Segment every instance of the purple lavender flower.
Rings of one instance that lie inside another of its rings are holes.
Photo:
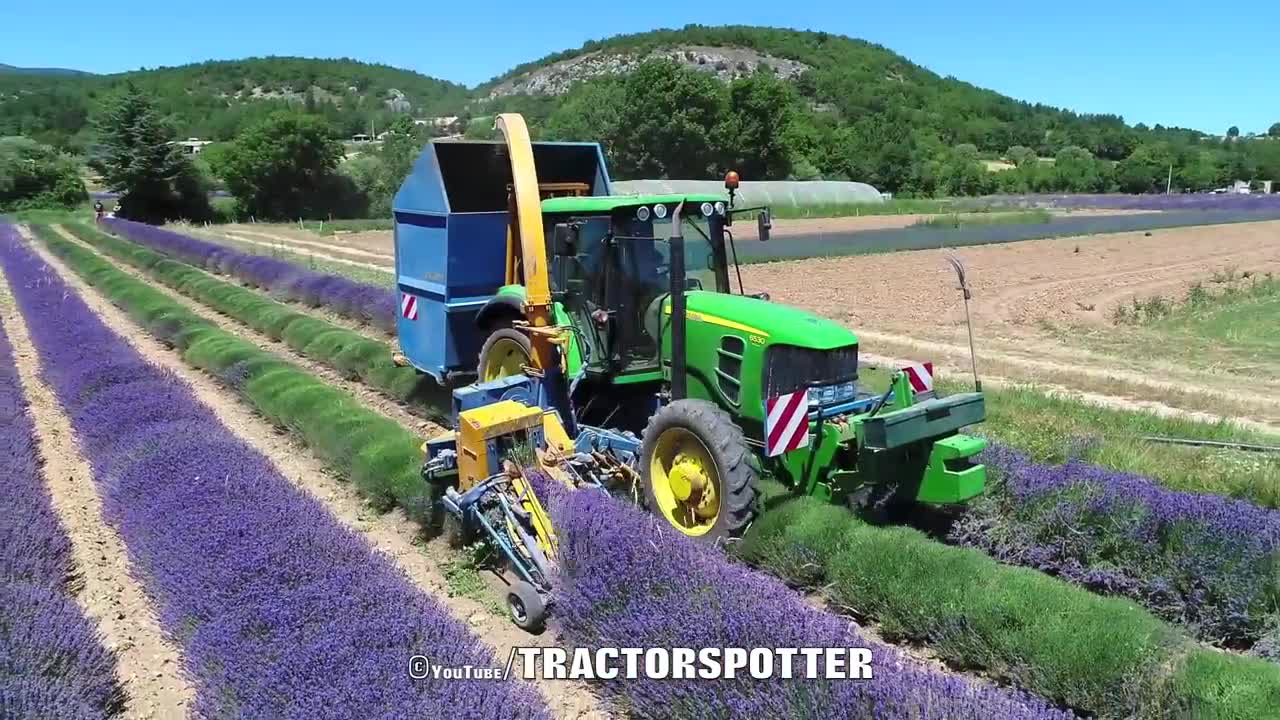
[[[554,620],[564,640],[574,647],[636,646],[719,647],[865,647],[872,650],[876,677],[871,681],[739,680],[621,680],[602,683],[605,695],[635,718],[832,718],[871,717],[888,719],[1068,718],[1073,716],[1020,693],[981,685],[921,666],[891,648],[861,636],[855,624],[812,607],[780,582],[728,560],[722,552],[696,543],[672,530],[663,520],[595,491],[570,491],[554,488],[543,478],[535,478],[556,525],[560,541],[560,563]]]
[[[1115,194],[1048,194],[1004,195],[987,198],[983,204],[993,206],[1036,207],[1053,207],[1067,209],[1111,209],[1167,211],[1178,210],[1214,210],[1269,211],[1280,210],[1280,194],[1225,194],[1180,193],[1176,194],[1149,194],[1137,195]]]
[[[83,615],[78,605],[67,595],[73,580],[71,545],[53,508],[41,472],[32,417],[15,368],[12,345],[0,326],[0,715],[7,717],[54,717],[87,718],[116,716],[124,709],[124,694],[117,677],[115,657],[102,644],[95,624]],[[13,243],[16,238],[13,227],[0,223],[0,243]]]
[[[1172,491],[1145,477],[1117,472],[1079,461],[1053,466],[1031,462],[1025,455],[1004,446],[991,446],[982,459],[1000,478],[987,497],[974,504],[966,518],[952,531],[954,541],[985,549],[998,559],[1051,572],[1096,591],[1130,597],[1164,618],[1187,625],[1200,637],[1239,646],[1251,645],[1276,625],[1274,614],[1280,588],[1280,512],[1221,496]]]
[[[117,528],[150,596],[155,600],[163,628],[181,645],[184,669],[198,692],[192,712],[198,717],[306,718],[546,718],[548,712],[535,690],[521,682],[412,680],[407,671],[409,656],[421,653],[440,665],[496,665],[493,654],[437,601],[415,588],[401,570],[336,521],[319,501],[296,490],[267,459],[224,427],[178,378],[151,365],[110,329],[25,246],[11,238],[0,242],[0,258],[32,333],[44,375],[68,413],[85,456],[90,460],[109,521]]]
[[[391,332],[395,331],[396,297],[394,290],[356,282],[344,277],[310,271],[285,260],[241,252],[215,243],[204,241],[154,226],[117,218],[108,218],[103,221],[108,228],[144,246],[212,272],[233,276],[250,285],[264,289],[283,298],[313,307],[326,307],[344,316]]]

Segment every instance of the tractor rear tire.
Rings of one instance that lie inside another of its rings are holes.
[[[665,406],[651,417],[643,434],[640,458],[640,470],[646,505],[654,513],[665,518],[678,530],[704,542],[721,543],[740,536],[754,518],[759,479],[758,461],[747,443],[743,432],[727,412],[711,402],[702,400],[680,400]],[[660,491],[670,501],[671,492],[655,489],[654,462],[662,435],[672,433],[696,437],[713,461],[716,474],[718,507],[714,522],[709,528],[700,527],[693,531],[679,525],[663,511],[659,496]]]
[[[506,326],[495,329],[486,339],[479,353],[477,367],[477,376],[481,382],[520,373],[515,364],[529,365],[532,361],[532,346],[529,337],[524,333],[512,327]]]

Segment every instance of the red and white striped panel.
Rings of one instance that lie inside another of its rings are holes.
[[[414,321],[418,318],[417,300],[416,296],[403,292],[401,302],[401,312],[403,317],[410,320]]]
[[[773,457],[809,445],[811,441],[808,422],[809,394],[808,389],[767,399],[765,428],[766,444],[766,456]]]
[[[934,391],[933,368],[931,361],[924,363],[915,363],[908,365],[901,370],[906,373],[913,391],[917,396],[922,395],[932,396]]]

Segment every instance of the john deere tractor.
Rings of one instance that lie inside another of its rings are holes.
[[[612,195],[601,149],[590,143],[531,143],[518,114],[498,117],[504,143],[432,142],[395,199],[397,272],[401,296],[400,341],[407,360],[444,382],[475,380],[453,394],[457,416],[502,402],[542,409],[556,427],[538,442],[557,436],[559,458],[606,459],[611,477],[631,480],[649,508],[688,535],[721,540],[742,532],[757,511],[758,482],[767,473],[802,493],[857,505],[899,502],[945,505],[962,503],[982,492],[986,470],[970,461],[985,443],[957,431],[985,418],[981,392],[936,397],[919,373],[898,372],[887,392],[869,392],[859,384],[858,339],[847,327],[743,290],[733,238],[734,218],[752,212],[761,241],[769,237],[768,209],[736,207],[737,176],[726,176],[727,194]],[[462,449],[450,438],[428,444],[428,464],[438,471],[453,457],[486,455],[483,448]]]

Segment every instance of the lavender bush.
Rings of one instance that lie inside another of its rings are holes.
[[[854,624],[816,609],[778,581],[729,561],[720,551],[696,543],[670,529],[664,521],[598,492],[557,490],[539,478],[560,538],[560,576],[555,595],[555,618],[564,640],[576,647],[865,647],[873,650],[875,678],[867,681],[739,680],[637,680],[603,682],[605,695],[636,718],[850,718],[911,719],[1069,718],[1073,716],[1024,694],[978,684],[921,666],[891,648],[862,637]]]
[[[344,277],[310,271],[290,262],[270,257],[241,252],[215,243],[204,241],[154,226],[117,218],[103,220],[107,228],[145,246],[213,272],[230,275],[250,285],[268,290],[287,299],[314,307],[322,306],[347,317],[391,332],[395,331],[396,295],[393,289],[359,283]]]
[[[1002,561],[1033,567],[1059,575],[1098,592],[1130,597],[1167,619],[1185,624],[1201,638],[1249,647],[1277,626],[1276,610],[1280,603],[1280,512],[1220,496],[1172,491],[1147,478],[1113,471],[1078,461],[1055,466],[1031,462],[1024,454],[997,445],[984,453],[983,460],[1000,478],[985,498],[974,504],[966,516],[952,531],[954,541],[983,549]]]
[[[103,647],[96,628],[67,593],[74,588],[70,543],[53,509],[41,473],[33,425],[13,360],[13,349],[0,326],[0,717],[112,717],[123,711],[125,697],[117,677],[115,656]],[[0,224],[0,243],[13,241],[12,227]]]
[[[410,680],[406,671],[409,656],[419,652],[444,665],[493,665],[494,655],[441,605],[416,589],[398,568],[331,517],[318,500],[298,492],[263,456],[230,433],[179,379],[151,365],[114,333],[24,245],[0,241],[0,258],[31,329],[46,378],[67,410],[83,450],[91,462],[109,520],[119,531],[169,634],[182,645],[184,669],[198,691],[192,712],[199,717],[298,718],[546,718],[547,711],[533,688],[517,683]]]

